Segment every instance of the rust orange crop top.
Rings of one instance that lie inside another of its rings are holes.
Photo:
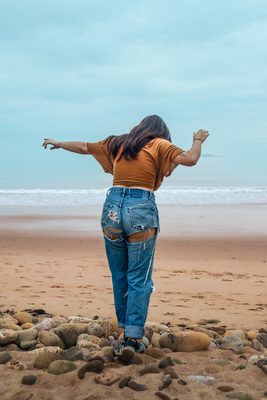
[[[147,188],[147,190],[156,191],[161,185],[164,178],[169,170],[173,160],[178,155],[184,151],[177,147],[165,139],[156,138],[143,147],[139,152],[137,158],[133,160],[126,160],[124,157],[118,161],[119,155],[115,159],[109,155],[107,144],[102,141],[94,143],[87,143],[88,152],[100,163],[104,171],[113,175],[113,186],[138,187]]]

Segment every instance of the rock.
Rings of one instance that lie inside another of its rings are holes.
[[[220,320],[216,319],[209,319],[211,320],[207,320],[207,324],[217,324],[221,322]]]
[[[98,337],[101,338],[103,336],[104,332],[104,330],[102,326],[97,323],[89,323],[88,326],[87,332],[89,335],[93,335]]]
[[[211,342],[207,349],[207,350],[217,348],[219,347],[219,344],[213,339],[211,339]]]
[[[170,349],[168,348],[160,348],[166,353],[164,354],[169,354],[174,352]]]
[[[229,350],[235,353],[235,354],[239,354],[239,350],[241,349],[239,349],[235,346],[229,343],[224,343],[218,347],[220,348],[218,349],[223,350]]]
[[[57,353],[42,353],[44,354],[39,354],[36,358],[34,362],[34,367],[38,369],[43,369],[43,370],[47,369],[52,362],[59,360],[64,360],[63,356]]]
[[[120,375],[117,375],[113,373],[109,372],[106,372],[102,374],[95,377],[95,381],[97,384],[101,384],[105,386],[110,386],[116,382],[120,379]]]
[[[145,329],[148,327],[153,329],[153,331],[161,334],[165,332],[169,332],[169,327],[167,325],[155,322],[146,322]]]
[[[26,375],[22,377],[21,383],[25,385],[34,385],[35,381],[36,383],[37,377],[34,375]]]
[[[68,319],[69,323],[86,323],[87,325],[91,322],[94,322],[94,320],[90,318],[78,316],[70,316]]]
[[[230,344],[238,348],[242,348],[243,347],[243,343],[242,341],[237,335],[233,334],[230,334],[222,338],[222,344]]]
[[[252,396],[250,394],[243,392],[233,392],[228,394],[227,393],[226,397],[231,399],[244,400],[252,400]]]
[[[102,317],[98,319],[97,322],[103,329],[103,335],[107,337],[108,336],[113,332],[113,327],[112,320],[108,318]],[[93,322],[95,322],[94,320]]]
[[[226,393],[234,390],[231,386],[225,385],[223,385],[216,388],[221,391]]]
[[[34,340],[36,340],[38,336],[38,331],[32,328],[30,329],[17,331],[17,337],[15,341],[15,345],[16,343],[19,347],[21,343],[22,342]]]
[[[173,366],[174,364],[171,358],[170,357],[166,357],[164,358],[160,361],[158,367],[159,365],[159,368],[163,369],[169,366]]]
[[[9,329],[4,329],[0,331],[0,344],[1,346],[6,344],[14,342],[17,338],[17,332],[13,330]]]
[[[3,351],[22,351],[16,344],[12,343],[9,343],[11,344],[6,345],[3,347]]]
[[[267,333],[259,333],[256,337],[257,340],[266,348],[267,348]]]
[[[144,351],[144,355],[145,354],[151,357],[156,359],[160,359],[165,357],[165,355],[164,351],[160,349],[155,347],[152,347],[147,349]]]
[[[139,341],[147,348],[148,347],[150,343],[147,337],[143,336],[143,338]]]
[[[214,364],[218,365],[223,366],[223,367],[231,364],[230,362],[224,359],[212,359],[207,362],[205,363],[208,364]]]
[[[136,391],[143,391],[148,390],[147,386],[140,384],[139,384],[134,381],[130,381],[127,386],[133,390]]]
[[[149,341],[150,342],[152,338],[154,331],[152,327],[146,327],[145,325],[143,333],[144,337],[146,337]]]
[[[156,335],[158,336],[153,337],[151,341],[151,345],[154,347],[159,348],[161,348],[159,341],[160,339],[160,335]]]
[[[201,332],[206,334],[211,338],[215,338],[219,335],[217,333],[203,327],[196,326],[198,327],[194,328],[194,331],[197,332]]]
[[[53,316],[53,320],[56,325],[56,326],[60,325],[64,323],[68,323],[68,318],[67,318],[63,316],[55,315],[57,316]]]
[[[45,330],[48,331],[53,328],[53,319],[51,318],[47,318],[43,320],[38,324],[33,327],[39,332],[41,332]]]
[[[240,330],[229,330],[225,332],[223,336],[225,337],[230,335],[231,336],[235,336],[241,339],[242,340],[246,340],[246,336],[244,332]]]
[[[0,324],[11,323],[16,325],[18,324],[18,320],[17,320],[10,315],[8,314],[3,314],[5,315],[1,315],[0,320]]]
[[[113,328],[112,330],[112,334],[114,334],[114,332],[119,336],[124,333],[124,328],[119,328],[117,323],[117,319],[115,318],[114,318],[110,320],[110,322]]]
[[[20,325],[22,325],[26,323],[31,323],[33,319],[33,316],[30,314],[26,312],[19,312],[15,314],[14,313],[14,318],[17,320]]]
[[[87,363],[82,367],[78,370],[78,378],[80,379],[84,379],[86,371],[87,372],[92,372],[99,373],[103,370],[104,364],[99,360],[95,360]]]
[[[121,380],[119,384],[119,388],[121,389],[128,385],[128,384],[132,378],[131,376],[127,376],[125,377]]]
[[[160,399],[165,400],[170,400],[170,397],[165,394],[166,393],[159,392],[155,392],[155,395],[159,397]]]
[[[169,374],[165,374],[167,375],[164,375],[161,379],[159,386],[159,390],[163,390],[163,389],[168,387],[171,384],[172,380],[171,376]]]
[[[147,374],[160,373],[159,367],[158,369],[156,366],[151,365],[147,365],[138,371],[141,376]]]
[[[88,323],[64,323],[60,325],[60,328],[66,328],[73,327],[77,329],[79,331],[80,335],[82,334],[86,334],[88,326]]]
[[[187,382],[181,379],[177,381],[178,383],[179,384],[183,386],[187,385]]]
[[[197,382],[197,383],[210,386],[215,384],[219,382],[215,379],[215,378],[207,376],[187,376],[187,380],[188,379],[192,381]]]
[[[101,348],[105,347],[110,346],[110,342],[109,340],[105,338],[101,338],[98,344]]]
[[[210,337],[205,334],[201,332],[187,331],[189,332],[182,332],[181,334],[165,333],[160,337],[159,343],[161,347],[165,347],[169,348],[175,352],[181,351],[182,352],[186,352],[199,351],[206,350],[209,345],[211,341]]]
[[[103,354],[107,354],[109,357],[114,358],[114,348],[111,346],[107,346],[102,348],[101,349],[101,353]]]
[[[62,327],[57,328],[56,333],[60,339],[64,342],[66,348],[69,348],[75,346],[79,335],[81,334],[79,332],[75,327],[71,326],[67,328],[60,328]]]
[[[172,367],[167,367],[164,371],[164,375],[168,374],[174,379],[178,379],[178,376],[175,371]]]
[[[247,339],[253,341],[251,340],[256,339],[257,334],[255,333],[257,332],[252,331],[248,331],[247,334]]]
[[[12,356],[9,354],[11,353],[9,353],[5,351],[5,352],[0,353],[0,364],[4,364],[8,362],[12,359]]]
[[[256,339],[253,339],[251,342],[251,347],[257,351],[261,351],[261,346],[260,342]]]
[[[43,347],[28,351],[32,354],[37,354],[35,355],[46,353],[52,353],[63,354],[64,350],[62,348],[55,346],[51,346],[47,347]]]
[[[262,358],[256,362],[256,364],[258,367],[263,369],[264,366],[267,366],[267,358]]]
[[[33,340],[29,341],[22,341],[20,344],[20,348],[23,350],[27,350],[31,348],[34,348],[39,342],[36,340]]]
[[[34,324],[30,323],[25,323],[21,325],[21,329],[25,330],[26,329],[30,329],[34,327]]]
[[[41,331],[38,336],[40,342],[44,344],[44,345],[48,347],[53,346],[59,347],[63,349],[64,351],[65,347],[64,343],[54,332],[50,331],[44,331]]]
[[[169,331],[172,333],[181,333],[182,331],[180,327],[176,326],[171,326],[173,327],[169,327]]]
[[[72,361],[83,360],[83,354],[82,350],[74,346],[75,347],[71,347],[66,350],[65,350],[64,354],[64,358],[67,360]]]
[[[14,323],[7,322],[5,323],[6,329],[16,330],[14,331],[22,330],[21,326],[13,324]],[[2,331],[2,328],[1,329]]]
[[[253,366],[249,363],[244,363],[240,365],[236,368],[234,369],[237,370],[243,370],[249,367],[251,367]]]
[[[173,358],[173,362],[177,364],[178,365],[184,364],[182,362],[182,361],[176,358],[174,360]]]
[[[57,361],[53,361],[49,366],[47,370],[47,372],[51,374],[58,375],[64,374],[74,370],[77,368],[75,363],[72,362],[67,360],[55,360]]]
[[[11,360],[5,364],[8,368],[16,370],[21,370],[25,369],[25,367],[23,363],[19,361],[13,360]]]

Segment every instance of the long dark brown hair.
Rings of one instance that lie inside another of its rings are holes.
[[[122,151],[120,155],[118,161],[123,157],[127,160],[132,159],[136,159],[139,151],[147,144],[151,141],[156,138],[161,138],[167,140],[171,143],[171,136],[168,128],[163,120],[158,115],[152,115],[145,118],[127,134],[123,134],[118,136],[112,135],[108,137],[105,141],[107,144],[109,152],[115,159],[122,145],[123,145]]]

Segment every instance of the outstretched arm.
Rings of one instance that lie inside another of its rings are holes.
[[[69,142],[61,142],[50,139],[44,139],[44,142],[42,146],[46,149],[48,145],[49,145],[53,146],[50,149],[50,150],[57,149],[61,148],[68,151],[77,153],[82,154],[90,154],[87,147],[87,143],[85,142],[75,142],[77,141]]]
[[[201,129],[199,130],[193,134],[193,144],[191,148],[186,152],[184,152],[177,156],[173,159],[173,164],[176,166],[180,164],[186,166],[192,166],[196,164],[200,158],[201,152],[202,143],[206,140],[209,135],[208,131],[205,131]]]

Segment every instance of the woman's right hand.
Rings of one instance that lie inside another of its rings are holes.
[[[208,131],[206,131],[201,129],[199,130],[195,133],[193,133],[193,140],[198,139],[200,139],[202,143],[206,140],[209,135]]]
[[[50,139],[44,139],[44,142],[42,146],[44,146],[45,150],[47,147],[47,145],[51,145],[53,146],[49,149],[51,150],[55,149],[59,149],[60,147],[58,142],[54,140]]]

